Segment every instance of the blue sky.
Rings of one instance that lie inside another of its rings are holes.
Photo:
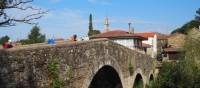
[[[103,23],[106,15],[108,16],[110,23],[110,29],[112,30],[117,29],[128,30],[128,22],[132,22],[135,32],[154,32],[169,33],[176,28],[180,26],[194,18],[195,12],[200,6],[200,0],[34,0],[33,6],[42,8],[51,11],[41,19],[37,20],[42,33],[46,34],[47,38],[62,38],[66,39],[75,34],[82,37],[87,35],[88,29],[88,18],[90,13],[94,14],[93,15],[93,23],[94,29],[99,29],[97,30],[103,31]],[[22,24],[18,24],[17,26],[11,27],[0,27],[0,37],[6,35],[10,36],[12,40],[18,40],[26,38],[32,27],[32,25]]]

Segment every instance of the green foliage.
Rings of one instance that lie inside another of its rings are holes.
[[[91,30],[93,31],[89,31],[89,36],[96,35],[96,34],[100,34],[100,31],[98,30]]]
[[[99,34],[101,32],[98,30],[93,30],[92,15],[93,14],[90,14],[89,19],[89,27],[88,36],[93,36],[91,35]]]
[[[149,87],[150,88],[179,88],[177,87],[184,84],[182,83],[181,82],[181,81],[183,77],[182,70],[184,69],[180,68],[178,67],[180,67],[179,64],[178,64],[175,62],[165,62],[167,63],[163,63],[162,67],[159,74],[158,78],[153,82],[152,83]],[[181,86],[180,88],[182,88]],[[186,88],[188,88],[187,86]]]
[[[142,80],[140,80],[135,84],[138,84],[133,87],[135,88],[143,88],[143,84]]]
[[[6,35],[7,36],[2,36],[4,37],[0,38],[0,44],[2,44],[6,42],[8,42],[8,41],[10,38]]]
[[[64,85],[64,81],[59,79],[55,79],[54,81],[53,79],[52,85],[51,83],[50,88],[60,88]]]
[[[191,29],[195,27],[198,28],[200,24],[200,22],[195,20],[193,20],[185,24],[180,28],[178,28],[171,32],[171,34],[177,33],[178,32],[179,33],[188,34],[188,33]]]
[[[52,60],[48,65],[48,70],[49,74],[48,72],[50,78],[54,79],[58,78],[59,70],[59,63],[57,59],[56,58],[52,58]]]
[[[150,88],[200,88],[200,58],[199,51],[200,53],[200,48],[196,48],[200,46],[200,38],[199,40],[200,35],[196,34],[190,33],[187,35],[186,41],[184,45],[185,55],[184,59],[178,62],[167,62],[163,63],[162,67],[160,70],[160,72],[157,78],[149,87]]]
[[[185,40],[184,48],[186,52],[185,51],[186,57],[186,59],[189,60],[194,60],[195,62],[199,62],[200,60],[200,53],[199,55],[200,50],[199,45],[200,47],[200,33],[198,32],[196,33],[192,32],[188,34]]]
[[[171,34],[172,34],[179,32],[178,33],[188,34],[188,33],[191,29],[195,27],[198,28],[200,24],[200,7],[196,12],[195,20],[190,20],[192,21],[188,22],[185,24],[180,28],[178,28],[171,32]]]
[[[91,36],[93,33],[93,27],[92,18],[92,14],[90,14],[89,19],[89,29],[88,36]]]
[[[24,40],[20,40],[20,42],[22,45],[29,44],[30,44],[30,41],[27,39],[22,39]]]
[[[159,75],[155,81],[150,84],[149,88],[198,88],[200,87],[199,83],[200,85],[200,72],[199,74],[200,70],[199,67],[198,67],[194,65],[190,62],[185,61],[181,61],[179,62],[167,62],[163,63],[163,65],[160,71]]]
[[[93,25],[92,18],[92,14],[90,14],[89,19],[89,30],[93,30]]]
[[[29,35],[28,34],[28,39],[23,40],[19,41],[23,44],[29,44],[40,43],[45,42],[45,35],[42,35],[40,32],[40,31],[39,27],[35,26],[34,26],[31,31]]]
[[[49,63],[47,67],[48,71],[48,77],[51,79],[49,80],[53,80],[52,81],[50,85],[50,88],[61,88],[64,84],[64,80],[60,79],[59,78],[59,73],[60,65],[58,59],[59,58],[54,57],[52,59],[51,57],[51,62]]]
[[[67,76],[67,80],[71,80],[73,77],[74,72],[72,66],[68,66],[66,72]]]
[[[88,36],[97,35],[95,34],[100,34],[100,31],[98,30],[89,30],[88,35]]]
[[[129,72],[129,74],[132,76],[134,72],[134,68],[131,62],[130,61],[128,66]]]
[[[196,14],[195,18],[198,22],[199,20],[200,22],[200,7],[196,12],[197,16]]]

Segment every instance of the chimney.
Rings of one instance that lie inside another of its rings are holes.
[[[132,33],[131,23],[128,23],[129,29],[129,31],[127,32]]]
[[[108,17],[106,17],[105,20],[104,25],[104,29],[105,27],[104,31],[107,32],[109,31],[109,26]]]
[[[132,33],[134,33],[134,28],[132,26]]]

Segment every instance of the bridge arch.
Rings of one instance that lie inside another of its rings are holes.
[[[133,87],[131,88],[144,88],[144,87],[146,84],[145,77],[142,73],[142,70],[139,68],[137,68],[134,74],[133,79]]]
[[[153,74],[150,74],[149,79],[149,81],[153,81],[154,79],[154,78]]]
[[[151,74],[150,73],[148,81],[148,85],[152,85],[151,84],[154,80],[154,76],[155,75]]]
[[[99,68],[99,70],[95,75],[92,80],[88,88],[123,88],[122,83],[120,77],[117,72],[114,68],[108,65],[103,66],[100,70]]]
[[[135,79],[134,82],[133,88],[143,88],[144,86],[144,81],[141,74],[137,74]]]
[[[148,79],[147,84],[150,84],[152,81],[153,83],[153,81],[155,78],[154,74],[152,73],[154,73],[153,70],[151,70],[148,76],[147,81]]]
[[[114,70],[112,73],[112,75],[114,71],[115,76],[117,74],[120,80],[122,87],[118,87],[121,88],[123,88],[125,86],[124,81],[125,81],[123,77],[124,77],[123,74],[123,73],[119,64],[117,60],[118,59],[116,59],[113,57],[107,54],[105,54],[105,55],[98,58],[98,62],[97,60],[94,60],[90,63],[92,63],[90,68],[87,70],[87,74],[88,74],[86,77],[82,86],[82,88],[88,88],[91,84],[94,78],[98,73],[99,72],[101,71],[99,70],[105,69],[103,70],[110,69]]]

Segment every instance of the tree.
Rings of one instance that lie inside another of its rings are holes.
[[[90,14],[89,19],[89,27],[88,36],[93,36],[91,35],[99,34],[101,32],[98,30],[93,30],[93,25],[92,18],[92,14]]]
[[[100,34],[100,31],[98,30],[93,30],[92,36],[93,35]]]
[[[178,28],[171,32],[171,34],[178,33],[176,32],[184,34],[188,34],[188,33],[191,29],[195,27],[196,28],[198,28],[200,24],[200,21],[193,20],[185,24],[180,28]]]
[[[4,37],[0,38],[0,44],[2,44],[6,42],[8,42],[9,38],[10,40],[9,36],[5,35],[7,36],[2,36]]]
[[[92,18],[92,14],[90,14],[89,19],[89,29],[88,36],[91,36],[93,33],[93,27]]]
[[[37,43],[41,43],[45,41],[45,35],[43,35],[38,31],[40,31],[39,27],[35,26],[34,26],[31,31],[29,35],[28,34],[28,39],[24,40],[21,40],[21,43],[24,44],[30,44]]]
[[[195,27],[198,28],[200,25],[200,7],[196,12],[196,14],[195,19],[190,21],[185,24],[180,28],[178,28],[171,32],[171,34],[178,33],[176,32],[184,34],[188,34],[188,33],[191,29]]]
[[[196,12],[195,20],[196,19],[198,21],[200,21],[200,7]]]
[[[160,72],[157,79],[148,87],[150,88],[200,88],[200,58],[199,51],[200,53],[200,48],[196,48],[200,46],[200,41],[199,36],[200,38],[200,33],[193,32],[189,32],[186,38],[186,41],[184,45],[185,56],[184,56],[182,61],[176,62],[167,62],[163,63],[162,67],[160,70]]]
[[[160,70],[160,72],[157,78],[154,82],[150,84],[149,88],[200,88],[200,56],[199,51],[200,53],[200,48],[198,48],[200,45],[200,41],[199,36],[200,38],[200,32],[196,31],[189,31],[191,30],[195,27],[197,28],[200,24],[199,18],[200,16],[200,9],[198,9],[197,12],[198,15],[196,15],[195,20],[193,20],[183,25],[182,27],[175,30],[171,33],[175,33],[177,32],[187,34],[185,41],[184,48],[184,55],[183,60],[182,60],[178,62],[167,62],[163,63],[162,67]]]
[[[42,17],[43,17],[43,15],[47,13],[47,11],[43,11],[40,9],[35,8],[30,5],[33,1],[34,0],[0,0],[0,27],[14,26],[18,23],[34,24],[38,24],[37,23],[33,21],[37,19],[38,19]],[[20,17],[16,17],[16,12],[19,12],[21,15]],[[21,16],[23,15],[21,14],[25,15],[26,16]],[[24,14],[25,12],[26,14],[26,15]]]
[[[92,14],[90,14],[89,19],[89,29],[88,36],[91,36],[92,35],[93,27],[92,18]]]

